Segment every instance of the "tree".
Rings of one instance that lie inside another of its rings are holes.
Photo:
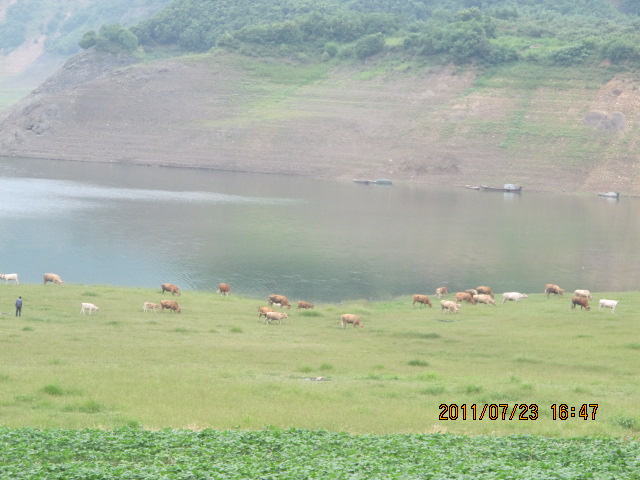
[[[364,59],[370,56],[380,52],[384,49],[385,42],[384,35],[381,33],[366,35],[358,40],[355,45],[355,52],[356,56],[360,59]]]
[[[96,49],[104,51],[116,52],[121,51],[131,53],[138,47],[138,38],[132,32],[118,24],[113,24],[111,25],[103,25],[96,39]]]
[[[90,30],[85,33],[79,42],[79,46],[84,50],[85,50],[94,46],[97,42],[97,35],[95,31],[94,30]]]

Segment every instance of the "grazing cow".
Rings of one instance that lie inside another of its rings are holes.
[[[611,309],[611,313],[614,313],[618,303],[619,302],[614,300],[600,299],[599,302],[599,309],[609,308]]]
[[[304,301],[299,301],[297,305],[297,308],[300,309],[313,309],[314,307],[314,305],[308,302]]]
[[[477,294],[484,294],[488,295],[492,298],[494,298],[494,293],[493,293],[491,288],[487,286],[479,286],[476,288]]]
[[[591,309],[590,308],[588,301],[586,298],[574,296],[571,300],[572,304],[571,308],[574,309],[576,308],[576,305],[580,305],[581,309],[581,311],[584,307],[587,311]]]
[[[48,273],[44,274],[44,284],[51,282],[55,283],[59,285],[63,285],[64,283],[59,275],[51,273]]]
[[[413,302],[412,304],[415,308],[415,304],[417,303],[421,304],[421,306],[427,305],[432,308],[432,303],[430,300],[429,296],[425,295],[415,294],[413,296]]]
[[[506,301],[513,301],[517,302],[522,299],[527,298],[528,298],[528,295],[517,292],[506,292],[504,293],[503,294],[502,304],[503,306]]]
[[[459,307],[462,305],[455,303],[457,302],[446,300],[442,300],[441,303],[440,301],[441,305],[442,312],[452,312],[457,314],[459,311]]]
[[[169,309],[175,311],[173,312],[181,313],[181,310],[177,302],[172,300],[162,300],[160,304],[162,313],[163,313],[165,309]]]
[[[289,308],[290,310],[291,306],[287,297],[283,295],[274,294],[270,294],[268,298],[270,306],[271,305],[278,304],[283,307]]]
[[[461,303],[462,301],[466,301],[468,303],[474,304],[476,303],[474,299],[472,294],[468,292],[456,292],[454,295],[455,301]]]
[[[479,292],[475,289],[467,289],[466,292],[472,295],[473,297],[473,295],[477,295],[478,293]]]
[[[488,294],[477,294],[479,295],[474,295],[473,298],[476,303],[482,303],[486,305],[491,304],[495,306],[496,304],[495,300]]]
[[[575,296],[590,299],[592,299],[592,297],[589,291],[590,290],[575,290],[574,294]]]
[[[160,293],[164,293],[165,291],[173,293],[171,294],[180,296],[181,294],[179,287],[173,284],[167,283],[161,284],[162,292]]]
[[[546,283],[544,292],[548,298],[550,294],[560,295],[560,296],[564,295],[565,291],[565,290],[554,284],[547,284]]]
[[[448,292],[448,287],[444,286],[446,287],[440,287],[436,289],[436,297],[439,298],[440,298],[445,295],[448,295],[449,291]]]
[[[91,315],[93,311],[99,311],[99,308],[95,305],[91,303],[82,303],[81,305],[81,309],[80,313],[85,315],[85,310],[88,310],[89,314],[90,315]]]
[[[228,296],[230,293],[230,287],[228,284],[224,283],[220,283],[217,292],[225,296]]]
[[[359,327],[360,328],[364,328],[364,326],[361,320],[358,315],[352,314],[345,314],[341,315],[341,321],[340,319],[341,328],[345,329],[347,324],[352,324],[353,328]]]
[[[150,302],[145,302],[143,305],[143,310],[145,313],[149,310],[153,310],[155,314],[157,310],[161,308],[162,307],[158,304]]]
[[[266,313],[270,312],[274,312],[273,308],[265,306],[258,308],[258,314],[259,312],[258,320],[263,316],[267,317],[266,316]]]
[[[6,284],[11,280],[15,282],[17,284],[19,284],[18,278],[18,274],[14,273],[10,274],[0,274],[0,279],[4,279]]]
[[[273,321],[277,321],[279,325],[280,323],[281,325],[281,320],[284,318],[288,318],[288,314],[287,313],[279,312],[266,312],[265,316],[265,320],[264,322],[265,324],[269,324]]]

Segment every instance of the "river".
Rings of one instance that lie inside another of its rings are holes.
[[[580,287],[600,292],[640,290],[640,221],[640,199],[622,197],[617,201],[596,196],[555,195],[527,192],[525,184],[522,195],[475,191],[453,186],[441,187],[407,184],[379,186],[312,178],[112,164],[5,158],[0,159],[0,273],[19,273],[21,282],[40,283],[45,272],[58,273],[68,283],[155,287],[167,282],[179,285],[181,289],[215,291],[219,282],[230,283],[233,294],[264,298],[271,293],[286,294],[292,301],[331,302],[359,299],[385,299],[416,293],[432,294],[439,285],[455,291],[488,284],[496,291],[542,292],[546,283],[556,283],[570,292]]]

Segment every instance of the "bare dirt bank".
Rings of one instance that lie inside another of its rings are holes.
[[[379,178],[437,184],[482,184],[521,183],[528,190],[552,191],[613,190],[640,194],[635,125],[640,96],[631,79],[616,79],[598,91],[578,87],[569,95],[538,91],[473,89],[476,72],[471,69],[459,71],[451,67],[376,73],[373,66],[325,68],[322,73],[300,82],[276,76],[273,64],[267,72],[250,67],[247,60],[220,54],[166,60],[142,65],[129,56],[114,57],[87,52],[74,58],[30,96],[0,117],[0,143],[2,155],[72,160],[215,169],[340,178]],[[563,127],[564,137],[555,126],[548,132],[538,126],[550,123]],[[532,135],[524,135],[530,122]]]

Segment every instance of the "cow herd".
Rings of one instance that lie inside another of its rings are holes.
[[[479,286],[474,289],[455,292],[452,300],[440,299],[441,312],[458,314],[463,302],[474,305],[481,304],[496,306],[495,295],[489,286]],[[273,307],[291,308],[291,304],[286,296],[277,294],[268,295],[269,306],[258,307],[258,321],[264,316],[264,323],[269,324],[273,322],[280,324],[283,319],[288,318],[288,313],[275,311]],[[589,300],[593,300],[589,290],[579,289],[574,291],[571,301],[571,309],[590,310]],[[181,313],[181,308],[175,300],[161,300],[160,303],[144,302],[143,310],[146,314],[150,309],[154,312],[170,310],[176,313]],[[342,329],[348,325],[363,328],[363,323],[357,315],[348,313],[341,315],[339,322]],[[502,306],[508,301],[518,302],[529,297],[521,292],[504,292],[502,296]],[[428,295],[414,293],[412,305],[426,306],[433,307],[433,303]],[[563,296],[566,291],[555,284],[546,284],[544,290],[545,296],[556,295]],[[175,296],[182,296],[179,287],[169,283],[162,283],[161,288],[161,294],[167,292]],[[618,300],[599,299],[599,309],[609,308],[613,314],[618,304]],[[50,282],[60,285],[65,284],[59,275],[47,272],[44,276],[44,285]],[[100,310],[95,304],[82,302],[80,314],[96,312]],[[4,279],[6,283],[13,281],[19,285],[18,274],[0,274],[0,280]],[[231,290],[230,285],[220,282],[217,292],[224,296],[228,296]],[[437,298],[441,299],[449,294],[449,287],[438,287],[435,292]],[[314,305],[305,301],[300,301],[296,303],[298,309],[313,309]]]
[[[458,313],[463,301],[473,305],[480,303],[488,305],[496,305],[495,296],[490,287],[486,286],[479,286],[476,288],[454,293],[454,300],[441,300],[440,303],[442,312],[447,313]],[[589,300],[591,300],[592,296],[589,290],[579,289],[574,291],[574,295],[571,299],[571,309],[576,309],[577,305],[581,309],[590,310]],[[527,295],[519,292],[506,292],[502,294],[502,306],[508,301],[517,302],[528,297]],[[561,296],[565,294],[565,290],[554,284],[545,284],[544,294],[548,297],[552,294]],[[428,295],[416,294],[413,297],[413,307],[417,302],[421,306],[427,305],[432,308],[432,303]],[[610,308],[613,314],[618,304],[618,300],[599,299],[599,309]],[[436,295],[439,299],[449,294],[448,287],[440,287],[436,289]]]

